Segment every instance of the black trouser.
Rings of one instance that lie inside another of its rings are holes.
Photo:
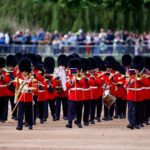
[[[34,122],[36,122],[36,118],[37,118],[39,112],[38,111],[37,96],[33,96],[34,108],[33,113],[34,111],[33,117],[34,115]]]
[[[14,96],[9,96],[10,104],[11,104],[11,109],[14,112],[12,113],[12,117],[14,117],[17,118],[17,107],[15,108],[16,104],[14,103]],[[14,109],[15,108],[15,109]]]
[[[39,113],[39,117],[41,120],[44,119],[44,105],[45,101],[39,101],[37,102]]]
[[[82,115],[83,101],[80,101],[76,102],[76,108],[77,122],[79,124],[81,124]]]
[[[135,125],[140,125],[140,124],[142,121],[142,108],[143,110],[142,106],[142,102],[135,102]]]
[[[55,99],[53,100],[48,100],[48,103],[50,107],[51,115],[53,118],[54,120],[55,116]]]
[[[102,97],[99,97],[98,101],[97,99],[96,102],[96,108],[97,112],[96,117],[97,119],[101,117],[102,107]]]
[[[90,100],[85,100],[87,101],[83,101],[84,112],[83,115],[83,122],[88,123],[89,121],[89,116],[90,104]]]
[[[144,109],[145,107],[144,112],[144,122],[148,122],[150,117],[150,100],[145,100],[144,103]]]
[[[108,118],[111,117],[112,119],[114,112],[114,104],[112,104],[108,109],[108,107],[104,105],[104,117]]]
[[[123,99],[122,102],[122,114],[125,118],[126,116],[127,104],[127,100]]]
[[[115,115],[116,117],[120,117],[122,114],[122,102],[121,98],[117,98],[116,100],[115,107]]]
[[[90,103],[90,119],[92,122],[95,118],[95,114],[96,102],[98,100],[91,100]]]
[[[44,104],[44,118],[47,119],[48,117],[48,101],[45,101]]]
[[[62,102],[63,116],[63,117],[67,117],[68,113],[68,101],[67,97],[57,97],[56,100],[56,113],[55,111],[56,115],[56,118],[59,119],[60,119],[61,108],[61,104]]]
[[[7,121],[8,117],[8,104],[9,98],[10,97],[6,96],[4,102],[3,115],[3,120],[6,121]]]
[[[68,100],[68,123],[72,123],[72,122],[75,117],[77,113],[76,110],[77,110],[76,107],[76,102],[71,100]]]
[[[6,120],[4,118],[4,113],[5,101],[6,97],[2,96],[4,97],[0,97],[0,120],[2,121]]]
[[[32,127],[33,121],[33,106],[32,102],[19,102],[18,105],[18,127],[22,127],[23,126],[23,122],[24,114],[25,114],[26,121],[30,127],[31,125]]]
[[[13,112],[12,117],[18,118],[17,117],[17,107],[15,108],[14,97],[15,96],[6,96],[5,99],[4,103],[4,107],[3,118],[5,122],[8,118],[8,107],[9,101],[10,99],[11,109]],[[14,107],[15,109],[14,111]]]

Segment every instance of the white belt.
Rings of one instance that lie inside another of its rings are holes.
[[[89,88],[83,88],[83,91],[89,91],[91,89]]]
[[[139,91],[143,89],[144,88],[127,88],[127,90]]]
[[[83,90],[83,88],[70,88],[70,90]]]
[[[93,86],[91,86],[90,89],[97,89],[99,87]]]
[[[7,87],[7,85],[0,85],[0,87]]]

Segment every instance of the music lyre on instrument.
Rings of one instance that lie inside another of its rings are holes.
[[[57,88],[56,86],[56,91],[60,93],[63,93],[61,92],[66,91],[66,75],[65,68],[61,66],[59,68],[55,68],[54,72],[54,76],[56,77],[58,84]]]

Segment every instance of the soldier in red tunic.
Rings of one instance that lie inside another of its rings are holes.
[[[23,122],[24,114],[26,119],[25,119],[28,124],[28,128],[31,129],[32,129],[33,121],[33,109],[32,111],[33,105],[33,94],[34,86],[33,88],[34,77],[30,74],[32,69],[31,66],[32,66],[31,63],[30,59],[26,58],[24,58],[20,60],[19,65],[19,69],[21,73],[21,76],[17,77],[16,78],[14,82],[15,88],[16,86],[15,97],[16,105],[18,105],[18,124],[16,129],[18,130],[22,130],[23,126]]]
[[[94,59],[96,59],[97,63],[96,62],[97,66],[95,74],[96,78],[97,81],[96,81],[98,88],[98,92],[99,96],[97,100],[96,101],[96,112],[97,110],[96,117],[95,117],[98,123],[99,122],[101,121],[102,105],[102,101],[103,89],[104,80],[101,79],[101,77],[103,74],[105,70],[105,68],[103,68],[103,63],[102,59],[98,56],[94,56]]]
[[[121,73],[125,75],[124,77],[122,76],[120,80],[123,84],[123,91],[124,89],[122,96],[122,110],[121,108],[122,114],[123,116],[121,117],[125,118],[126,116],[127,102],[127,91],[125,87],[124,87],[126,83],[126,79],[130,78],[129,77],[128,75],[126,76],[126,74],[130,68],[131,63],[132,59],[132,57],[128,54],[124,54],[126,55],[123,55],[121,60],[122,62],[123,68],[124,66],[123,73]],[[125,70],[125,74],[124,72]]]
[[[116,90],[115,84],[113,82],[113,77],[115,73],[114,69],[113,71],[113,66],[115,62],[115,61],[114,57],[110,56],[107,56],[104,61],[105,63],[106,71],[104,75],[103,74],[101,78],[104,80],[104,94],[107,94],[105,93],[110,94],[109,93],[114,96],[115,96],[116,92],[115,94],[115,88]],[[103,120],[107,121],[112,120],[113,120],[114,110],[114,103],[109,107],[108,107],[104,105],[104,115]],[[108,90],[108,93],[107,92]]]
[[[84,58],[81,58],[82,70],[82,72],[84,75],[81,80],[81,82],[83,85],[83,109],[84,107],[83,111],[84,110],[83,114],[83,118],[84,126],[88,126],[89,125],[89,121],[90,105],[90,96],[91,98],[90,90],[90,86],[88,82],[90,77],[89,70],[89,64],[90,66],[89,62],[90,63],[88,59]]]
[[[53,121],[56,121],[55,112],[55,103],[56,93],[55,89],[57,85],[57,81],[53,74],[55,66],[55,62],[54,58],[50,57],[46,57],[44,61],[44,75],[45,81],[47,84],[47,89],[45,94],[46,98],[47,102],[46,100],[45,107],[45,111],[44,109],[45,113],[44,114],[45,118],[44,120],[48,118],[48,104],[50,107],[51,115],[53,119]]]
[[[1,122],[5,122],[7,120],[6,115],[5,107],[6,103],[5,103],[7,99],[7,92],[6,94],[7,89],[7,85],[9,82],[9,77],[7,75],[5,67],[5,59],[2,57],[0,57],[0,120]]]
[[[62,83],[61,79],[64,78],[66,78],[66,76],[63,76],[62,78],[63,73],[62,75],[61,69],[63,71],[65,71],[68,66],[68,59],[66,55],[62,54],[63,55],[59,55],[57,60],[58,68],[59,66],[58,71],[59,71],[57,76],[57,80],[58,86],[56,88],[56,120],[59,120],[60,118],[61,107],[61,103],[62,103],[63,113],[63,119],[66,120],[67,120],[68,112],[68,104],[67,91],[64,91],[63,86],[62,88]]]
[[[88,83],[90,86],[90,95],[91,93],[90,100],[90,122],[91,124],[95,124],[95,116],[96,104],[98,100],[99,96],[99,91],[98,87],[97,80],[95,72],[95,70],[97,67],[97,63],[95,59],[93,58],[89,58],[90,64],[90,71],[91,75],[90,75]]]
[[[142,105],[143,107],[142,103],[144,99],[143,98],[142,88],[143,89],[142,75],[141,71],[142,72],[144,65],[144,60],[142,56],[135,56],[132,61],[131,65],[131,69],[133,70],[129,70],[130,78],[130,79],[127,85],[127,91],[128,109],[128,117],[129,123],[126,128],[135,129],[133,128],[140,129],[140,126],[143,127],[142,120],[142,114],[143,110]]]
[[[13,85],[13,81],[15,78],[17,74],[16,70],[15,69],[15,68],[17,64],[17,58],[13,55],[8,55],[6,58],[7,74],[10,80],[7,86],[8,87],[6,92],[7,94],[7,98],[5,107],[6,113],[6,117],[7,119],[8,111],[8,103],[10,99],[11,109],[13,111],[12,118],[13,119],[17,120],[17,109],[14,110],[15,105],[14,101],[15,87]]]
[[[81,120],[82,118],[83,99],[84,99],[83,96],[83,86],[81,82],[81,78],[80,78],[78,73],[80,72],[81,68],[81,62],[79,58],[74,58],[69,61],[69,67],[70,69],[73,68],[77,70],[78,71],[74,74],[71,74],[66,84],[67,85],[68,95],[68,124],[65,126],[68,128],[72,128],[72,122],[76,115],[77,120],[75,122],[79,128],[82,128]]]

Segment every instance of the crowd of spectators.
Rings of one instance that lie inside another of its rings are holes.
[[[65,52],[72,51],[80,52],[78,53],[86,52],[86,54],[95,53],[93,54],[102,53],[110,53],[114,52],[121,53],[133,53],[137,52],[138,54],[144,52],[149,53],[150,51],[150,32],[145,32],[140,34],[136,34],[132,32],[124,31],[116,31],[100,29],[99,33],[94,32],[90,32],[84,33],[82,29],[81,28],[78,32],[74,33],[70,31],[65,34],[59,33],[57,30],[52,33],[45,31],[41,28],[39,30],[32,32],[28,29],[24,31],[19,30],[14,33],[15,34],[4,33],[0,32],[0,50],[4,49],[4,45],[24,45],[32,47],[34,52],[37,52],[37,49],[39,45],[44,45],[50,46],[52,47],[55,54],[59,53],[60,50]],[[8,46],[7,49],[8,51]]]

